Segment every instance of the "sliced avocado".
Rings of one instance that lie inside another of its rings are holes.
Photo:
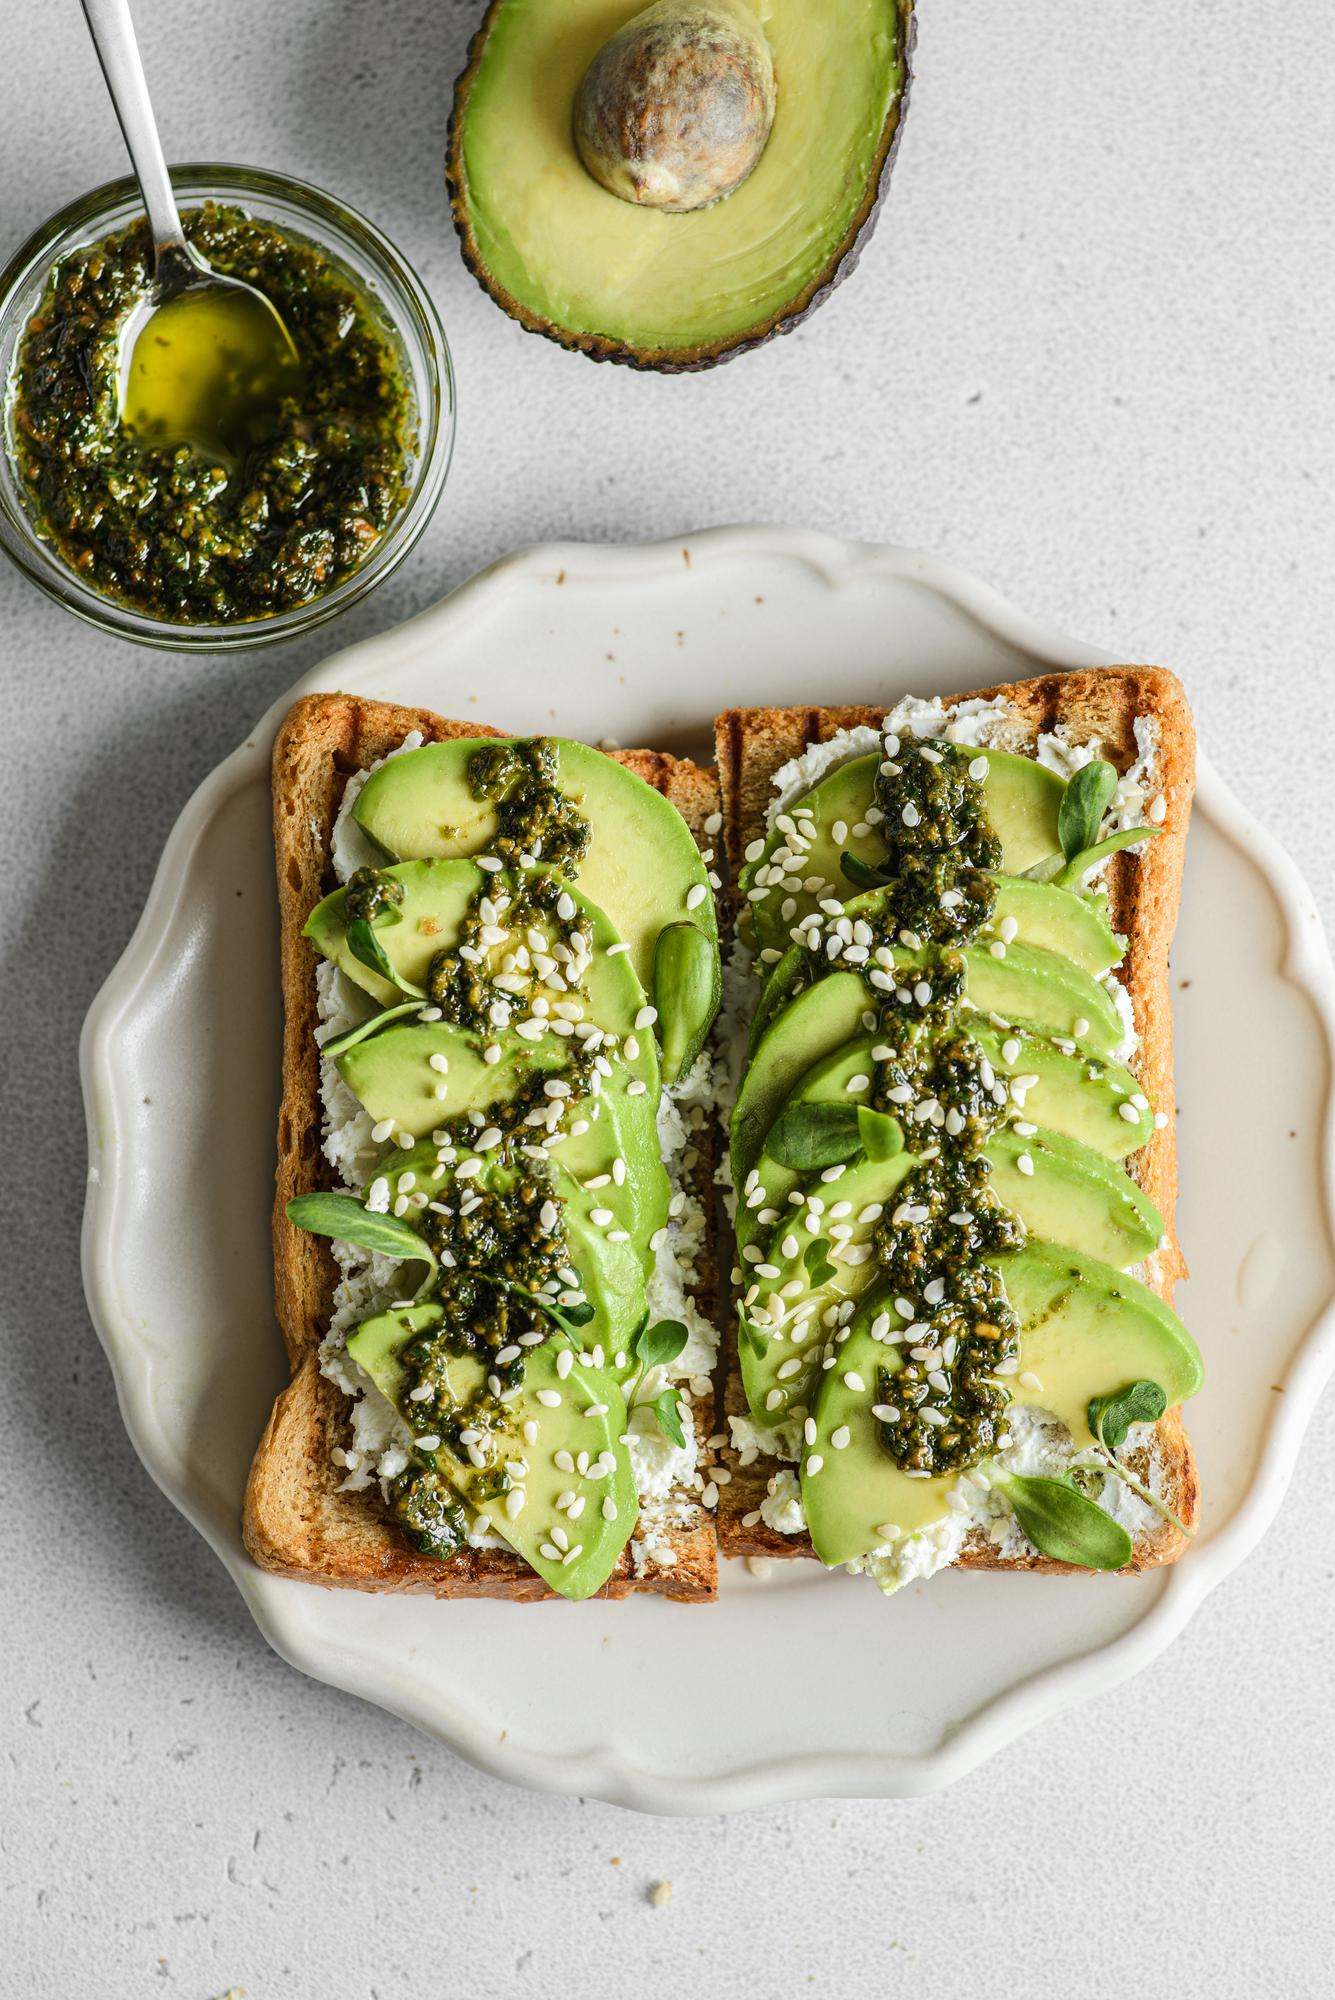
[[[589,822],[591,838],[575,877],[581,895],[605,913],[618,937],[628,945],[634,968],[646,992],[653,992],[653,953],[659,932],[669,922],[690,920],[711,939],[717,938],[715,904],[702,856],[682,817],[662,794],[604,753],[571,739],[551,739],[557,753],[557,785]],[[470,764],[478,752],[495,747],[495,739],[462,738],[428,745],[389,759],[368,778],[353,807],[353,816],[384,854],[396,860],[456,859],[486,853],[497,832],[496,802],[476,797],[469,783]]]
[[[759,1045],[743,1079],[731,1121],[731,1163],[740,1204],[747,1178],[761,1151],[765,1134],[797,1080],[821,1055],[875,1024],[868,987],[856,973],[833,973],[798,994]]]
[[[337,1061],[341,1073],[375,1124],[393,1119],[396,1137],[405,1132],[416,1140],[469,1111],[481,1112],[489,1123],[492,1110],[510,1102],[532,1071],[559,1073],[566,1065],[568,1045],[552,1034],[530,1043],[507,1033],[500,1037],[501,1058],[494,1066],[484,1062],[474,1039],[441,1023],[389,1028],[355,1046]],[[574,1098],[556,1143],[542,1150],[581,1183],[606,1177],[600,1203],[616,1211],[619,1226],[649,1235],[664,1224],[669,1191],[656,1131],[656,1107],[648,1092],[629,1095],[630,1071],[618,1062],[596,1097]],[[535,1147],[547,1136],[538,1128],[527,1135]],[[619,1159],[626,1169],[619,1183],[612,1179]],[[449,1064],[444,1074],[433,1066],[433,1057]]]
[[[880,755],[872,752],[834,769],[783,815],[803,834],[799,844],[787,830],[777,826],[767,839],[764,852],[744,870],[740,886],[752,909],[758,944],[763,948],[787,949],[792,929],[829,897],[844,903],[858,894],[840,866],[844,851],[874,867],[885,861],[886,845],[875,825],[867,822]],[[987,749],[970,753],[986,758],[988,769],[984,793],[985,813],[1002,846],[1004,872],[1017,878],[1032,866],[1061,854],[1057,825],[1064,784],[1058,776],[1029,758]],[[786,872],[781,884],[767,882],[778,855]]]
[[[825,1339],[823,1315],[829,1307],[858,1297],[882,1276],[872,1245],[881,1215],[892,1203],[917,1158],[906,1151],[881,1164],[863,1158],[849,1164],[833,1182],[809,1176],[800,1183],[804,1197],[817,1196],[824,1211],[815,1219],[809,1208],[790,1204],[771,1228],[763,1260],[744,1255],[760,1294],[747,1314],[753,1337],[742,1341],[742,1374],[753,1413],[760,1422],[779,1423],[797,1406],[809,1406]],[[1024,1140],[1005,1127],[988,1142],[991,1192],[1038,1238],[1055,1237],[1081,1255],[1118,1270],[1141,1260],[1158,1247],[1163,1222],[1150,1202],[1119,1167],[1075,1141],[1044,1133]],[[780,1307],[783,1325],[772,1329],[762,1315]],[[843,1244],[835,1244],[832,1231],[842,1226],[851,1232]],[[820,1261],[810,1247],[818,1241],[829,1246]]]
[[[1012,1378],[1014,1402],[1052,1413],[1068,1427],[1077,1448],[1092,1443],[1086,1416],[1089,1400],[1145,1378],[1161,1384],[1170,1407],[1197,1392],[1202,1379],[1201,1359],[1192,1339],[1170,1308],[1138,1281],[1058,1245],[1031,1240],[1022,1250],[998,1261],[1007,1292],[1022,1322],[1022,1373],[1037,1380],[1038,1388]],[[817,1438],[804,1454],[802,1492],[808,1525],[817,1556],[830,1566],[847,1562],[943,1518],[957,1480],[909,1478],[881,1446],[872,1408],[877,1401],[877,1369],[896,1367],[902,1351],[893,1344],[894,1330],[903,1324],[889,1300],[879,1294],[860,1309],[832,1367],[823,1376],[812,1412]],[[886,1343],[873,1340],[869,1328],[882,1311],[892,1326]]]
[[[989,941],[1013,924],[1016,941],[1060,953],[1091,975],[1104,974],[1120,962],[1126,945],[1109,923],[1105,901],[1075,894],[1047,883],[1016,876],[995,875],[996,899],[992,920],[984,935]]]
[[[531,0],[493,0],[456,86],[446,174],[466,264],[500,306],[526,328],[598,358],[669,370],[706,366],[784,331],[811,310],[849,268],[872,225],[886,182],[907,94],[913,0],[796,0],[757,8],[777,81],[773,125],[753,170],[725,197],[686,213],[673,213],[610,193],[582,162],[575,134],[575,105],[581,83],[605,44],[638,10],[597,0],[534,5]],[[712,168],[722,129],[711,122],[706,103],[666,103],[621,103],[617,115],[643,144],[683,119],[693,146]],[[716,8],[682,4],[679,15],[705,29]],[[731,86],[721,97],[731,120],[739,98]]]
[[[1124,1024],[1106,986],[1071,962],[1064,954],[1016,940],[1007,945],[998,940],[964,946],[961,954],[965,968],[965,996],[974,1008],[1005,1020],[1029,1022],[1100,1057],[1110,1057],[1124,1039]],[[753,1058],[809,976],[813,955],[805,948],[794,944],[773,968],[758,1001],[750,1033]],[[909,990],[925,975],[930,985],[931,955],[896,946],[892,953],[895,970]],[[882,1003],[874,990],[864,985],[865,1003],[869,1008]],[[817,976],[817,984],[827,982],[829,973]]]
[[[1038,1234],[1072,1242],[1122,1269],[1155,1250],[1163,1231],[1162,1217],[1126,1174],[1110,1163],[1130,1152],[1136,1142],[1129,1126],[1116,1112],[1116,1101],[1104,1083],[1092,1083],[1083,1064],[1054,1050],[1051,1044],[1025,1037],[1024,1048],[1048,1051],[1058,1082],[1040,1080],[1026,1095],[1023,1133],[1012,1126],[996,1132],[988,1146],[994,1194]],[[784,1103],[783,1111],[805,1103],[857,1103],[864,1092],[850,1093],[847,1085],[874,1074],[874,1036],[855,1039],[810,1068]],[[756,1164],[751,1201],[739,1203],[736,1230],[739,1247],[764,1236],[773,1210],[786,1211],[791,1193],[809,1184],[808,1176],[779,1162],[766,1149]],[[1083,1191],[1087,1219],[1082,1227],[1064,1213],[1067,1197],[1058,1191],[1059,1208],[1050,1212],[1045,1205],[1045,1190],[1060,1189],[1067,1170]],[[1060,1111],[1065,1101],[1072,1121],[1092,1127],[1105,1142],[1094,1147],[1080,1135],[1042,1126],[1044,1099]],[[988,1029],[988,1041],[1012,1050],[1016,1039]],[[1025,1074],[1023,1053],[1017,1049],[1011,1073]],[[1152,1131],[1152,1114],[1136,1112],[1138,1130],[1145,1120]],[[1070,1111],[1070,1099],[1083,1108],[1088,1094],[1094,1108]],[[1032,1176],[1017,1164],[1023,1156],[1032,1162]],[[1130,1090],[1135,1080],[1122,1071]]]
[[[1078,1140],[1041,1130],[1026,1137],[1004,1127],[988,1142],[987,1153],[992,1169],[989,1184],[997,1199],[1022,1219],[1031,1235],[1068,1245],[1122,1271],[1153,1254],[1163,1237],[1163,1221],[1157,1209],[1120,1166]]]
[[[589,1188],[553,1159],[547,1169],[555,1197],[561,1202],[571,1261],[595,1318],[586,1328],[590,1347],[598,1343],[609,1356],[627,1349],[644,1312],[646,1282],[654,1261],[648,1236],[667,1221],[668,1185],[661,1168],[652,1182],[627,1194],[632,1178],[628,1173],[625,1187]],[[427,1141],[389,1156],[379,1168],[394,1205],[401,1193],[426,1194],[431,1200],[451,1204],[474,1190],[511,1191],[524,1177],[524,1168],[500,1164],[494,1153],[481,1155],[481,1172],[462,1182],[449,1165],[438,1174],[437,1148]],[[411,1200],[401,1219],[414,1227],[422,1215],[421,1207]]]
[[[762,1425],[782,1424],[797,1408],[809,1408],[826,1343],[834,1337],[824,1315],[856,1298],[881,1274],[871,1246],[877,1220],[860,1219],[872,1207],[878,1216],[917,1161],[903,1153],[879,1164],[863,1159],[845,1168],[837,1180],[804,1183],[824,1205],[824,1214],[815,1222],[809,1209],[790,1206],[771,1229],[765,1258],[744,1268],[744,1282],[759,1286],[759,1298],[746,1310],[749,1330],[740,1341],[741,1373],[752,1414]],[[852,1232],[845,1243],[835,1245],[830,1230],[848,1226]],[[782,1323],[776,1326],[757,1317],[757,1312],[781,1311]]]
[[[472,898],[484,883],[490,892],[504,877],[484,874],[469,860],[427,860],[397,863],[383,871],[403,884],[400,921],[375,928],[375,936],[399,976],[423,989],[433,956],[455,943]],[[622,1040],[634,1035],[639,1045],[635,1057],[622,1056],[656,1104],[659,1079],[656,1043],[647,1031],[635,1036],[635,1021],[646,1002],[644,990],[625,953],[608,950],[620,942],[606,915],[573,885],[566,888],[591,934],[593,958],[588,971],[586,1017]],[[311,913],[303,933],[354,982],[385,1006],[401,998],[397,990],[353,955],[347,943],[344,889],[326,896]],[[570,991],[549,986],[542,989],[550,1004],[572,1002]],[[503,954],[514,945],[510,940],[491,949],[489,967],[498,972]]]
[[[962,1023],[1002,1079],[1034,1078],[1034,1082],[1012,1094],[1020,1121],[1079,1141],[1109,1159],[1122,1159],[1146,1144],[1154,1132],[1154,1114],[1132,1073],[1117,1064],[1082,1055],[1068,1055],[1043,1034],[1019,1028],[1000,1030],[974,1011]],[[843,1103],[864,1101],[864,1092],[849,1093],[849,1082],[874,1075],[877,1036],[863,1033],[813,1064],[793,1089],[783,1108],[803,1103]],[[782,1201],[801,1176],[764,1156],[758,1164],[760,1181],[771,1191],[769,1199]],[[757,1211],[741,1207],[738,1216],[738,1240],[747,1240],[748,1221]]]
[[[499,1534],[561,1595],[578,1602],[605,1585],[635,1524],[638,1504],[628,1455],[619,1441],[628,1421],[623,1392],[611,1374],[576,1360],[563,1375],[557,1360],[571,1349],[562,1335],[556,1334],[527,1354],[519,1396],[506,1406],[503,1427],[483,1428],[474,1449],[484,1463],[477,1465],[466,1450],[446,1444],[418,1455],[445,1474],[483,1528]],[[427,1306],[384,1313],[363,1323],[348,1340],[348,1351],[413,1425],[413,1413],[403,1400],[399,1352],[409,1338],[439,1320],[440,1308]],[[472,1355],[451,1358],[448,1372],[457,1405],[467,1408],[485,1381],[485,1364]],[[507,1498],[517,1489],[525,1495],[522,1507],[513,1514]],[[557,1452],[573,1460],[573,1470],[556,1465]],[[556,1504],[567,1494],[574,1496],[575,1509]],[[526,1425],[535,1426],[532,1443],[523,1436]]]

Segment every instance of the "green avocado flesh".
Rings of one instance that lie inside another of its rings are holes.
[[[714,205],[679,214],[634,204],[606,191],[584,167],[574,143],[572,113],[577,87],[601,45],[640,10],[637,0],[496,0],[456,93],[450,155],[455,215],[469,262],[499,303],[533,329],[616,358],[671,366],[675,357],[707,360],[731,344],[759,338],[805,307],[835,275],[873,204],[901,111],[912,0],[755,0],[778,81],[776,111],[768,142],[746,180]]]
[[[556,785],[589,822],[592,837],[579,865],[579,893],[604,913],[619,938],[629,944],[631,961],[645,991],[652,992],[655,944],[663,924],[688,918],[712,939],[716,937],[715,905],[701,853],[679,813],[657,790],[602,752],[570,740],[558,740]],[[495,747],[495,739],[463,738],[423,746],[390,759],[370,776],[355,802],[352,815],[383,853],[392,860],[452,859],[486,853],[497,832],[496,802],[477,796],[469,786],[469,766],[476,753]]]
[[[1126,1037],[1122,1019],[1107,989],[1062,952],[1028,945],[1018,938],[1008,945],[981,942],[963,947],[966,998],[973,1008],[1011,1022],[1030,1022],[1099,1056],[1109,1056]],[[757,1005],[751,1045],[755,1050],[810,970],[814,954],[794,944],[771,972]],[[924,955],[896,946],[893,951],[894,967],[907,988],[930,969]],[[875,906],[873,898],[845,906],[850,917]]]
[[[376,928],[375,935],[399,976],[422,990],[435,955],[455,944],[471,900],[482,886],[493,887],[500,877],[485,875],[469,860],[427,860],[394,864],[383,872],[404,887],[399,921]],[[567,891],[590,927],[594,949],[588,980],[588,1016],[603,1029],[623,1039],[635,1033],[635,1019],[646,1003],[645,994],[626,953],[609,954],[608,947],[619,941],[606,916],[571,885]],[[383,1005],[392,1005],[402,997],[399,991],[354,956],[347,942],[346,890],[340,889],[323,899],[310,916],[303,932],[324,956],[334,962],[345,975]],[[645,1032],[638,1037],[638,1053],[628,1064],[656,1102],[659,1080],[655,1038]],[[548,1002],[568,1001],[569,994],[547,987]],[[498,970],[504,946],[491,950],[490,963]]]
[[[820,1057],[875,1021],[867,1016],[873,997],[859,974],[839,972],[826,975],[783,1002],[806,967],[808,954],[795,945],[773,972],[757,1008],[758,1038],[732,1117],[733,1178],[739,1187],[755,1162],[769,1127],[796,1080]],[[1121,1018],[1106,989],[1059,953],[1016,943],[1006,948],[1005,958],[994,958],[986,945],[965,949],[965,994],[974,1007],[1011,1025],[1024,1023],[1105,1065],[1125,1035]],[[918,955],[896,949],[895,963],[910,979],[922,967]],[[984,1018],[979,1024],[984,1032],[996,1024]]]
[[[433,1025],[390,1028],[354,1047],[338,1061],[340,1072],[375,1124],[392,1119],[396,1138],[420,1139],[448,1121],[474,1111],[489,1112],[507,1104],[534,1071],[559,1076],[567,1057],[563,1043],[552,1035],[535,1044],[506,1040],[498,1064],[485,1064],[471,1039],[454,1029]],[[665,1221],[670,1189],[659,1152],[654,1102],[648,1093],[628,1095],[629,1072],[618,1064],[595,1101],[586,1096],[576,1100],[575,1114],[556,1144],[539,1148],[548,1159],[590,1190],[596,1206],[614,1210],[618,1226],[649,1238]],[[433,1055],[449,1063],[444,1077],[432,1065]],[[612,1179],[618,1158],[626,1164],[623,1179]],[[535,1131],[528,1135],[537,1143],[543,1135]]]
[[[426,1269],[426,1291],[369,1319],[348,1338],[348,1352],[396,1407],[414,1439],[402,1471],[384,1475],[390,1519],[431,1559],[447,1564],[465,1543],[510,1549],[567,1599],[602,1590],[635,1526],[639,1504],[629,1434],[669,1438],[692,1419],[671,1401],[686,1331],[654,1332],[648,1293],[668,1231],[672,1190],[658,1137],[662,1087],[688,1067],[710,1026],[720,990],[715,907],[706,865],[676,808],[631,773],[584,745],[549,738],[440,744],[391,758],[364,783],[354,810],[381,865],[361,868],[311,912],[304,935],[363,997],[354,1026],[323,1034],[325,1105],[363,1195],[311,1192],[289,1206],[290,1219],[403,1266],[405,1292]],[[320,992],[336,1005],[349,997],[338,980]],[[364,1114],[350,1118],[343,1086]]]
[[[1203,1377],[1199,1351],[1174,1314],[1145,1285],[1059,1245],[1035,1241],[1000,1264],[1008,1296],[1021,1319],[1024,1368],[1041,1386],[1015,1383],[1014,1402],[1051,1413],[1067,1426],[1077,1449],[1092,1442],[1086,1418],[1089,1401],[1142,1378],[1160,1383],[1171,1406],[1196,1393]],[[870,1305],[858,1314],[830,1369],[823,1372],[813,1407],[815,1442],[804,1451],[803,1496],[812,1544],[821,1560],[833,1566],[856,1559],[944,1518],[953,1481],[909,1478],[880,1445],[872,1412],[878,1369],[895,1370],[901,1350],[894,1345],[894,1331],[903,1323],[888,1300],[876,1300],[875,1313],[887,1313],[892,1330],[884,1343],[874,1340],[869,1330],[875,1316]]]
[[[637,1497],[627,1458],[617,1443],[628,1422],[623,1392],[612,1374],[577,1360],[562,1374],[557,1359],[570,1348],[562,1335],[553,1333],[525,1362],[520,1392],[474,1447],[483,1464],[476,1465],[466,1450],[443,1441],[438,1450],[419,1450],[420,1458],[443,1472],[466,1506],[477,1529],[499,1533],[554,1590],[574,1601],[586,1599],[605,1585],[636,1521]],[[348,1340],[348,1352],[413,1427],[413,1405],[401,1400],[402,1376],[398,1355],[405,1341],[440,1318],[440,1308],[428,1306],[386,1312],[364,1322]],[[452,1357],[448,1373],[455,1402],[466,1412],[485,1384],[486,1369],[474,1356]],[[558,1455],[590,1467],[584,1474],[557,1464]],[[516,1513],[506,1504],[509,1494],[521,1490],[524,1504]],[[577,1512],[558,1507],[558,1500],[572,1492]]]
[[[969,1031],[1009,1087],[1019,1115],[1050,1133],[1069,1137],[1109,1159],[1120,1160],[1147,1143],[1154,1130],[1154,1118],[1132,1074],[1120,1066],[1062,1052],[1047,1038],[1027,1032],[1004,1031],[971,1019]],[[850,1094],[850,1083],[873,1075],[876,1037],[862,1034],[810,1066],[781,1108],[810,1103],[842,1105],[865,1100],[865,1088]],[[770,1203],[783,1202],[802,1177],[764,1153],[757,1163],[758,1178]],[[740,1242],[750,1240],[756,1210],[742,1205],[737,1219]]]
[[[799,1451],[802,1498],[814,1550],[829,1565],[876,1557],[877,1580],[903,1576],[891,1551],[900,1540],[978,1502],[994,1454],[1007,1449],[1006,1408],[1038,1410],[1070,1431],[1070,1452],[1089,1446],[1088,1403],[1143,1379],[1160,1385],[1170,1406],[1197,1390],[1199,1353],[1171,1309],[1134,1275],[1165,1244],[1162,1216],[1123,1164],[1155,1136],[1156,1112],[1117,1053],[1131,1038],[1112,986],[1124,952],[1101,894],[1082,894],[1020,871],[1059,866],[1063,780],[1031,760],[903,738],[885,771],[876,753],[838,767],[787,808],[743,875],[763,975],[730,1133],[740,1285],[738,1360],[752,1418]],[[996,896],[986,922],[955,887],[967,871],[989,871]],[[864,1108],[895,1120],[902,1146],[888,1158],[871,1159],[878,1131],[857,1115]],[[840,864],[845,853],[884,871],[884,886],[869,888]],[[909,909],[936,944],[907,928]]]
[[[759,1289],[748,1315],[755,1339],[743,1342],[743,1378],[756,1420],[771,1424],[784,1421],[796,1407],[808,1408],[824,1339],[822,1313],[846,1299],[856,1298],[880,1276],[871,1245],[882,1213],[889,1209],[916,1160],[906,1151],[883,1163],[860,1159],[833,1181],[808,1177],[799,1182],[805,1198],[816,1192],[825,1211],[814,1219],[809,1209],[791,1205],[772,1229],[763,1261],[747,1272]],[[1033,1238],[1051,1238],[1119,1271],[1140,1261],[1157,1248],[1163,1229],[1159,1213],[1121,1169],[1078,1142],[1045,1132],[1024,1138],[1003,1127],[987,1147],[991,1194],[1022,1221]],[[816,1241],[826,1245],[830,1276],[815,1284],[808,1259]],[[777,1307],[784,1313],[783,1326],[771,1329],[760,1316]],[[830,1230],[841,1225],[851,1232],[842,1245],[833,1243]]]
[[[817,783],[785,818],[803,834],[799,846],[787,829],[776,825],[758,856],[742,871],[741,888],[751,907],[759,948],[787,950],[791,930],[829,897],[844,903],[858,894],[840,865],[845,852],[874,868],[884,861],[887,846],[877,825],[867,822],[880,755],[872,752],[837,767]],[[969,755],[986,759],[988,770],[983,790],[989,822],[1002,844],[1004,870],[1013,877],[1060,854],[1057,820],[1064,783],[1054,773],[1030,759],[994,750],[973,750]],[[784,883],[762,886],[758,880],[774,866],[778,856],[785,865]]]

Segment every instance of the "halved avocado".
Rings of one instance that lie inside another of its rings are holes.
[[[722,199],[682,214],[642,205],[607,191],[583,164],[574,136],[574,108],[581,81],[608,39],[642,10],[636,0],[491,0],[455,91],[445,171],[465,261],[484,288],[522,326],[594,358],[668,371],[704,368],[787,331],[813,309],[854,266],[884,194],[907,100],[914,29],[913,0],[773,0],[755,8],[771,48],[777,103],[767,144],[745,179]]]

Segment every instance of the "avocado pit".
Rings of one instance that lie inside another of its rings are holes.
[[[614,34],[595,55],[576,90],[573,117],[574,141],[585,168],[602,187],[626,202],[679,214],[709,207],[733,192],[751,173],[764,150],[773,123],[776,95],[772,55],[759,20],[741,0],[656,0]]]

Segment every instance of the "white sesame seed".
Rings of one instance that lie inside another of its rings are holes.
[[[1016,1157],[1016,1165],[1019,1172],[1028,1177],[1032,1176],[1035,1172],[1033,1159],[1027,1152]]]
[[[1117,1105],[1119,1116],[1128,1123],[1139,1123],[1139,1114],[1130,1100],[1124,1100]]]
[[[645,1005],[639,1009],[635,1017],[634,1026],[637,1031],[642,1031],[651,1026],[658,1020],[658,1014],[657,1009],[651,1005]]]
[[[696,883],[688,890],[685,900],[687,910],[694,910],[705,900],[708,894],[707,886],[703,883]]]
[[[526,1502],[526,1495],[522,1486],[513,1486],[505,1498],[505,1511],[508,1518],[512,1520],[516,1519],[522,1511]]]
[[[545,1407],[551,1408],[558,1407],[562,1402],[562,1396],[558,1391],[547,1389],[541,1389],[536,1392],[538,1402]]]
[[[918,809],[912,801],[908,801],[903,807],[901,815],[902,821],[905,826],[911,828],[917,826],[920,821],[920,814]]]
[[[373,1126],[371,1134],[372,1140],[377,1143],[381,1143],[390,1137],[394,1130],[394,1120],[390,1118],[381,1121]]]
[[[848,1446],[851,1434],[848,1426],[843,1425],[838,1427],[831,1433],[830,1442],[832,1447],[837,1450],[842,1450]]]
[[[808,1474],[816,1474],[823,1468],[824,1460],[820,1454],[814,1453],[808,1455],[803,1467],[803,1471]]]

